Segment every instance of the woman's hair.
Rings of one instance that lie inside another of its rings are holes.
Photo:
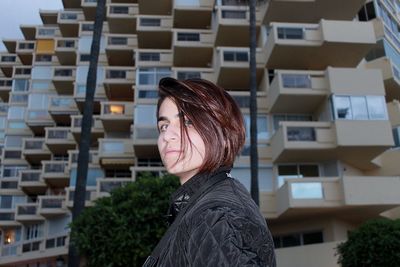
[[[245,140],[245,130],[243,116],[239,108],[233,98],[222,88],[209,81],[202,79],[191,79],[180,81],[173,78],[162,78],[159,83],[159,98],[157,108],[157,118],[159,115],[159,110],[162,103],[166,98],[171,99],[176,105],[180,114],[180,125],[184,125],[185,118],[191,121],[194,128],[200,135],[205,145],[205,157],[199,173],[212,172],[222,166],[226,166],[231,167],[237,155],[243,147]],[[191,146],[193,145],[189,138],[186,127],[181,127],[181,143],[182,149],[185,149],[185,135]]]

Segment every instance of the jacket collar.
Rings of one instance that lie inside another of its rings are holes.
[[[185,207],[189,200],[191,196],[193,196],[202,186],[204,184],[210,179],[224,172],[229,173],[231,169],[230,167],[219,167],[215,172],[211,173],[204,173],[196,174],[177,189],[171,196],[170,206],[167,217],[168,223],[171,224],[174,220],[180,211]]]

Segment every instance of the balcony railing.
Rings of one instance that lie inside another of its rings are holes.
[[[39,170],[32,170],[30,171],[21,171],[21,182],[39,182],[41,179],[41,171]]]
[[[43,161],[42,164],[44,173],[66,173],[67,166],[67,162],[63,161],[59,162],[54,161],[48,162]]]
[[[25,150],[42,150],[45,142],[45,140],[43,139],[35,140],[37,139],[25,139],[24,142],[24,146],[23,146]]]
[[[69,131],[67,130],[48,130],[48,134],[47,138],[50,139],[68,139],[68,135]]]
[[[57,49],[66,49],[73,50],[75,49],[77,45],[77,41],[73,39],[60,39],[58,40],[57,41],[57,46],[56,44]]]
[[[65,199],[65,197],[51,196],[47,196],[40,198],[40,208],[43,209],[59,209],[63,208],[63,202]]]
[[[37,215],[37,208],[38,208],[37,204],[23,204],[18,206],[17,207],[17,215]]]

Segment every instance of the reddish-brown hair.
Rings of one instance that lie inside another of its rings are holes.
[[[180,81],[170,77],[159,80],[159,98],[157,108],[157,118],[159,115],[159,109],[163,101],[167,98],[171,99],[176,105],[179,112],[184,116],[180,116],[180,125],[184,125],[184,117],[190,120],[202,139],[205,145],[205,156],[204,161],[199,171],[200,173],[211,172],[222,166],[226,166],[231,167],[237,155],[243,147],[245,140],[245,130],[243,116],[238,106],[233,98],[222,88],[209,81],[202,79],[191,79]],[[181,143],[184,150],[185,148],[183,135],[189,138],[186,127],[181,127]]]

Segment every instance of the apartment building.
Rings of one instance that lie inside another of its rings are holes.
[[[337,266],[334,246],[347,239],[347,233],[369,218],[399,216],[400,160],[400,74],[400,2],[396,0],[332,0],[328,1],[270,0],[257,5],[256,20],[258,36],[257,60],[258,104],[258,132],[260,207],[274,236],[278,266]],[[20,25],[25,39],[2,40],[7,50],[0,53],[0,141],[1,145],[0,212],[0,266],[58,266],[67,262],[68,229],[76,180],[77,161],[96,0],[63,0],[64,9],[57,11],[41,10],[42,25]],[[107,196],[112,189],[133,181],[143,170],[160,174],[164,172],[156,146],[156,120],[157,82],[163,77],[170,76],[180,79],[199,77],[210,80],[224,87],[237,100],[249,129],[249,11],[244,0],[108,0],[100,51],[91,141],[90,164],[87,185],[87,207],[97,198]],[[231,172],[246,186],[250,188],[249,139]]]

